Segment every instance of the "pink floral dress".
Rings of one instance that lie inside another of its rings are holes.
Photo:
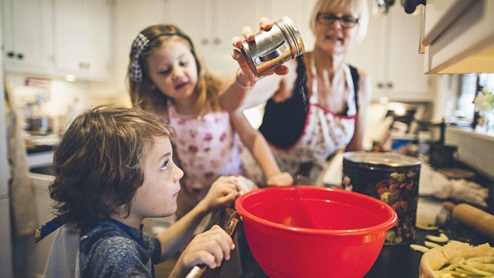
[[[175,153],[185,174],[181,182],[183,187],[187,192],[191,196],[198,201],[204,197],[212,184],[219,176],[226,175],[242,175],[243,171],[242,162],[240,158],[241,146],[240,140],[238,134],[233,130],[228,112],[211,112],[198,117],[192,117],[179,114],[171,103],[168,104],[168,113],[169,123],[177,133],[172,139],[175,149]]]

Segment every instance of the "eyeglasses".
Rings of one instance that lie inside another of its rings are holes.
[[[335,14],[331,13],[318,13],[317,17],[317,21],[322,24],[328,25],[332,25],[335,20],[339,21],[342,28],[351,28],[355,26],[358,22],[359,19],[357,18],[352,17],[348,16],[336,16]]]

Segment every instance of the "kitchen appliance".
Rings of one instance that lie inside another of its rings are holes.
[[[398,224],[387,232],[385,245],[394,245],[412,243],[415,239],[415,227],[417,215],[417,209],[419,193],[419,184],[421,165],[421,161],[417,158],[396,153],[347,152],[343,155],[343,172],[342,187],[346,190],[357,192],[367,195],[382,201],[393,207],[398,215]]]
[[[288,187],[271,187],[251,191],[239,197],[235,203],[235,209],[240,214],[249,248],[256,262],[269,277],[347,277],[363,277],[373,265],[383,245],[386,231],[396,224],[397,218],[395,211],[383,202],[362,194],[335,189],[312,186],[292,186]]]
[[[7,131],[5,113],[4,109],[5,105],[4,94],[4,87],[0,86],[0,111],[0,133],[3,138],[0,139],[0,246],[2,247],[0,251],[0,277],[7,277],[5,278],[13,277],[12,239],[11,238],[10,209],[10,195],[8,183],[10,178],[10,174],[7,153]],[[4,80],[3,75],[3,69],[0,69],[0,80]],[[2,57],[4,55],[0,55],[0,64],[3,64]]]
[[[251,42],[244,41],[241,48],[241,51],[244,56],[247,63],[254,74],[259,77],[278,66],[291,59],[293,59],[304,53],[304,44],[301,35],[291,19],[287,17],[283,17],[282,19],[275,21],[272,27],[269,31],[261,31],[255,34],[255,40]]]

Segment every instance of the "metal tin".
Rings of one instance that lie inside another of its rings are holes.
[[[250,42],[244,41],[241,48],[241,51],[245,58],[250,68],[255,75],[259,77],[269,71],[291,59],[293,59],[305,52],[304,45],[301,35],[291,19],[287,17],[283,17],[282,19],[275,21],[270,31],[261,31],[255,34],[255,40]]]
[[[385,202],[389,205],[394,208],[398,216],[398,221],[397,225],[388,231],[386,237],[385,244],[390,245],[407,244],[413,242],[415,238],[415,228],[417,211],[419,182],[421,165],[421,161],[417,158],[396,153],[347,152],[343,157],[343,170],[342,187],[346,190],[354,191],[360,193],[370,196]]]

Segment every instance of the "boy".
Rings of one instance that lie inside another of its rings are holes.
[[[164,217],[172,215],[177,208],[176,198],[180,189],[179,182],[184,173],[172,160],[173,151],[170,141],[171,131],[152,115],[141,110],[110,106],[98,106],[79,115],[68,128],[54,154],[55,181],[49,186],[51,198],[55,200],[54,207],[57,211],[56,224],[63,225],[80,231],[78,254],[62,258],[70,265],[75,263],[75,276],[88,277],[154,277],[154,265],[177,253],[191,238],[194,228],[209,211],[219,209],[228,205],[238,196],[236,177],[222,177],[216,180],[205,198],[189,213],[170,227],[153,238],[142,232],[142,220],[147,217]],[[209,230],[196,236],[183,251],[169,277],[183,277],[196,265],[202,264],[212,268],[218,267],[224,259],[228,260],[234,247],[232,240],[221,227],[215,226]],[[56,251],[64,244],[63,236],[57,235],[53,244],[45,272],[47,276],[54,275],[58,264]],[[41,236],[47,235],[41,227]]]

